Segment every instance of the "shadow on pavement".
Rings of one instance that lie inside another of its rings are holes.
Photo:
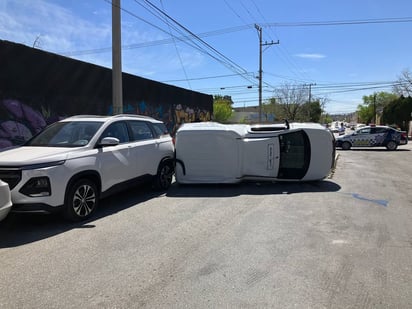
[[[120,193],[101,200],[99,208],[92,218],[86,221],[76,223],[68,222],[59,214],[52,214],[48,215],[42,214],[9,214],[7,218],[0,223],[0,248],[10,248],[42,240],[75,229],[94,228],[97,220],[117,213],[131,207],[138,207],[139,204],[164,194],[165,192],[157,192],[152,190],[150,186],[141,186]],[[227,197],[245,195],[293,194],[307,192],[334,192],[339,190],[340,186],[333,182],[326,180],[324,181],[300,183],[292,182],[244,182],[239,184],[225,185],[187,185],[183,186],[174,182],[166,194],[166,197]]]
[[[24,214],[10,213],[4,220],[0,222],[0,248],[14,247],[48,238],[73,229],[95,228],[94,222],[100,219],[117,213],[128,208],[135,206],[138,204],[159,196],[165,193],[153,191],[150,186],[141,186],[111,196],[100,201],[99,208],[92,218],[88,220],[80,222],[70,222],[64,219],[61,214],[36,214],[28,213]]]
[[[185,185],[181,185],[174,183],[165,196],[172,197],[228,197],[244,195],[258,195],[281,194],[291,194],[309,192],[334,192],[339,191],[341,187],[335,183],[327,180],[322,181],[306,182],[244,182],[237,184],[219,184]]]

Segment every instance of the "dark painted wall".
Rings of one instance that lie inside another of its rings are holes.
[[[108,69],[7,41],[0,40],[0,149],[11,146],[20,144],[49,124],[58,120],[72,115],[85,114],[112,115],[112,71]],[[213,111],[213,100],[212,96],[123,73],[123,113],[148,115],[164,121],[172,134],[182,122],[205,121],[209,120]]]

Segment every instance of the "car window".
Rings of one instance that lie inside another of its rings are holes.
[[[384,133],[388,132],[388,129],[386,128],[374,128],[374,132],[371,132],[376,134],[380,133]]]
[[[166,127],[163,123],[153,123],[153,125],[155,132],[158,138],[159,137],[163,135],[169,135],[169,132]]]
[[[279,172],[278,177],[285,179],[299,179],[304,177],[309,167],[310,159],[310,144],[309,139],[306,133],[302,130],[300,131],[283,134],[279,136],[280,149],[280,157]]]
[[[364,129],[359,129],[357,132],[357,134],[370,134],[370,128],[362,128]]]
[[[132,139],[135,141],[143,140],[152,139],[154,138],[153,133],[149,126],[146,122],[140,121],[130,121],[129,123],[132,133]]]
[[[129,142],[129,139],[127,127],[126,123],[124,121],[120,121],[111,124],[106,128],[101,137],[101,139],[107,137],[114,137],[118,139],[120,143],[124,143]]]
[[[86,145],[94,135],[99,128],[102,124],[102,122],[91,122],[83,121],[85,122],[76,121],[70,122],[57,122],[51,125],[27,142],[26,146],[71,147],[80,147]]]

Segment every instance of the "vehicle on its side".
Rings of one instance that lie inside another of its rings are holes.
[[[342,148],[344,150],[348,150],[354,147],[385,147],[389,150],[396,150],[399,145],[407,144],[408,140],[405,133],[390,127],[386,126],[364,126],[350,134],[339,137],[336,140],[336,147]]]
[[[6,217],[10,211],[11,207],[12,207],[10,190],[8,184],[4,182],[0,179],[0,221],[1,221],[6,218]]]
[[[172,139],[163,122],[145,116],[131,115],[97,116],[82,115],[72,117],[53,123],[20,147],[0,152],[0,179],[8,183],[11,191],[12,212],[50,212],[62,210],[68,219],[77,221],[89,218],[97,208],[100,198],[150,179],[156,188],[164,190],[171,186],[174,170],[174,147]]]
[[[308,123],[287,123],[283,125],[248,125],[244,124],[226,125],[214,122],[197,123],[185,124],[179,128],[176,134],[176,160],[175,175],[177,183],[181,184],[232,183],[237,183],[244,180],[271,181],[307,181],[320,180],[326,178],[334,165],[335,156],[334,135],[320,124]]]

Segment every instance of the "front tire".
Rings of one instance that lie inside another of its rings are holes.
[[[81,179],[77,181],[70,187],[65,200],[65,217],[72,221],[80,221],[88,219],[93,214],[96,209],[98,205],[99,199],[99,195],[96,184],[90,180],[86,179]]]
[[[171,185],[173,177],[174,171],[174,166],[172,161],[167,161],[161,163],[158,169],[157,175],[156,175],[154,180],[153,185],[156,190],[167,190]]]
[[[391,151],[392,151],[396,150],[398,145],[397,144],[395,141],[389,141],[386,146],[387,149]]]
[[[341,148],[344,150],[349,150],[351,148],[351,144],[348,142],[343,142]]]

